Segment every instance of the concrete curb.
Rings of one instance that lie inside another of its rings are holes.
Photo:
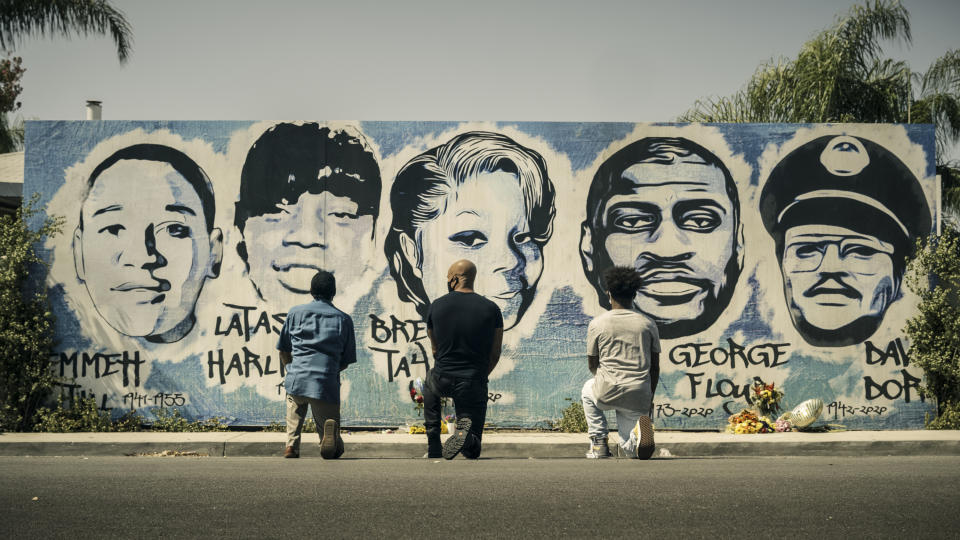
[[[723,433],[661,432],[656,433],[657,449],[653,457],[855,456],[960,456],[960,431],[876,431],[823,433],[792,433],[757,435],[732,435]],[[241,432],[198,433],[6,433],[0,434],[0,456],[117,456],[160,453],[165,451],[190,452],[216,457],[261,457],[280,456],[285,443],[284,433]],[[588,440],[584,434],[540,433],[490,433],[484,435],[483,458],[582,458],[586,450]],[[360,432],[344,434],[347,458],[420,458],[425,452],[425,436],[419,435]],[[318,436],[312,433],[303,435],[301,455],[307,458],[319,457]],[[617,437],[611,435],[611,446]]]

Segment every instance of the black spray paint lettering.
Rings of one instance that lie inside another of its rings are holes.
[[[926,397],[919,391],[920,378],[913,375],[905,369],[900,369],[900,377],[878,382],[868,375],[864,377],[864,390],[866,399],[873,400],[882,398],[890,400],[902,399],[909,404],[915,393],[923,403]],[[885,366],[890,362],[897,366],[905,368],[909,365],[909,357],[900,337],[888,343],[886,347],[881,349],[869,341],[864,342],[865,352],[865,364],[872,366],[876,365]]]
[[[865,341],[866,365],[878,365],[885,366],[888,361],[892,361],[896,366],[909,367],[909,357],[900,338],[896,338],[894,341],[890,341],[885,349],[881,349],[877,347],[870,341]]]
[[[715,409],[703,407],[686,407],[678,408],[669,403],[658,403],[655,407],[655,418],[669,418],[678,415],[683,416],[688,418],[698,416],[705,418],[713,413]]]
[[[63,378],[70,368],[73,378],[82,377],[87,377],[89,367],[92,376],[98,379],[122,373],[123,386],[131,385],[130,376],[130,370],[132,366],[133,378],[133,386],[140,387],[140,366],[146,362],[140,359],[139,351],[124,351],[120,353],[95,353],[91,355],[85,352],[82,353],[75,351],[71,354],[62,351],[56,356],[59,364],[59,375]]]
[[[230,356],[229,362],[225,361],[224,350],[208,351],[208,378],[212,379],[218,376],[219,384],[226,384],[226,378],[234,373],[248,379],[256,369],[256,375],[262,377],[279,373],[282,378],[285,374],[285,367],[279,362],[279,369],[275,369],[273,362],[274,358],[270,355],[262,356],[251,351],[244,346],[241,353],[235,353]]]
[[[739,385],[729,379],[718,379],[715,381],[709,378],[706,381],[705,392],[705,398],[724,397],[743,398],[746,403],[749,404],[748,395],[751,384],[750,382]],[[701,380],[706,373],[692,373],[688,372],[684,374],[688,377],[690,385],[690,399],[696,399],[697,395],[697,388],[705,383]]]
[[[71,406],[75,404],[75,400],[96,399],[96,393],[84,389],[82,385],[56,382],[53,385],[62,387],[61,396],[66,397]],[[101,399],[97,407],[100,411],[112,411],[113,407],[107,407],[108,396],[105,394],[101,394]]]
[[[257,308],[253,306],[247,306],[224,303],[223,306],[237,311],[226,315],[228,321],[224,327],[223,316],[217,316],[215,326],[215,335],[229,335],[234,334],[244,338],[245,343],[249,341],[252,335],[262,330],[268,334],[272,333],[279,334],[281,330],[286,317],[286,313],[279,313],[271,314],[262,310],[259,315],[251,316]],[[255,317],[255,322],[251,327],[251,322]]]
[[[420,342],[414,342],[420,353],[414,352],[401,356],[397,362],[396,366],[394,366],[395,356],[400,354],[400,350],[368,347],[372,351],[386,354],[388,378],[388,382],[393,382],[402,370],[407,378],[411,377],[410,367],[416,365],[423,364],[428,372],[430,368],[426,350]],[[407,358],[408,354],[410,358]]]
[[[925,397],[920,391],[919,385],[922,379],[914,376],[905,369],[901,369],[900,372],[901,377],[887,380],[882,382],[876,382],[871,376],[864,376],[865,397],[870,401],[882,398],[890,400],[903,399],[905,403],[910,403],[915,392],[919,397],[921,402],[925,402]]]
[[[789,362],[786,358],[788,343],[767,343],[757,344],[747,348],[728,338],[726,347],[722,346],[715,347],[709,343],[688,343],[675,346],[670,350],[669,359],[674,365],[681,365],[689,369],[709,365],[734,369],[738,368],[738,360],[742,368],[749,368],[757,366],[770,367],[779,367]]]
[[[388,326],[386,321],[373,314],[369,314],[371,321],[371,337],[378,343],[385,343],[389,341],[395,344],[398,343],[398,336],[403,335],[404,341],[408,343],[418,341],[426,338],[426,323],[421,320],[401,320],[390,314],[390,325]]]
[[[123,396],[123,403],[125,407],[129,403],[131,410],[144,407],[151,406],[168,407],[183,406],[187,403],[185,395],[181,392],[175,392],[171,393],[163,392],[159,392],[155,394],[142,394],[138,392],[131,392]]]
[[[834,420],[848,416],[868,416],[872,414],[879,416],[884,414],[889,408],[882,406],[873,406],[859,405],[861,406],[847,404],[841,401],[834,401],[827,405],[827,416],[832,415]]]
[[[374,314],[369,314],[371,322],[370,329],[370,337],[379,344],[412,344],[416,346],[416,350],[401,355],[402,350],[398,348],[368,347],[371,352],[386,355],[388,382],[394,382],[402,372],[409,379],[412,375],[410,366],[425,365],[426,372],[430,370],[429,356],[422,342],[427,338],[426,325],[423,320],[401,320],[393,315],[389,315],[389,320],[380,318]]]

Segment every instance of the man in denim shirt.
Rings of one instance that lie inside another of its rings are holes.
[[[310,291],[315,301],[292,308],[287,314],[277,346],[282,363],[286,366],[285,387],[287,393],[286,402],[287,442],[284,458],[298,458],[301,432],[309,404],[321,439],[321,456],[325,459],[335,459],[344,453],[343,442],[339,433],[340,411],[340,372],[356,361],[356,348],[352,318],[333,306],[331,302],[336,292],[336,282],[332,273],[321,270],[312,278]]]

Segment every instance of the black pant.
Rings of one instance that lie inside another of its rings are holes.
[[[428,375],[423,390],[424,404],[424,421],[428,442],[428,451],[439,451],[442,418],[441,397],[447,397],[453,399],[457,419],[470,418],[473,424],[462,451],[465,457],[473,458],[480,457],[481,441],[487,406],[488,388],[486,380],[477,378],[461,378],[442,375],[432,371]]]

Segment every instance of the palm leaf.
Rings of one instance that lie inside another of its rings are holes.
[[[0,10],[0,48],[7,49],[12,48],[23,39],[35,35],[43,36],[58,35],[69,37],[75,34],[84,36],[92,34],[104,35],[108,34],[114,42],[120,62],[125,64],[132,51],[133,39],[131,26],[121,11],[115,8],[106,0],[3,0]]]

